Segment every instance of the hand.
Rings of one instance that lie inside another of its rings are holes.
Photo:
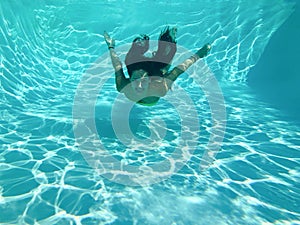
[[[104,38],[107,44],[108,48],[114,48],[115,46],[115,40],[111,38],[107,32],[105,30],[104,32]]]
[[[201,58],[205,57],[207,55],[211,48],[211,45],[208,43],[204,45],[201,49],[196,52],[197,55]]]

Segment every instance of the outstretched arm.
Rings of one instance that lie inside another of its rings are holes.
[[[193,55],[187,59],[182,63],[178,65],[166,76],[165,77],[173,82],[183,73],[193,64],[199,59],[204,57],[207,55],[211,48],[210,44],[207,44],[205,45]]]
[[[104,37],[107,44],[109,50],[112,63],[115,71],[115,75],[116,87],[119,92],[129,83],[129,81],[125,76],[122,68],[122,64],[114,49],[115,45],[115,43],[114,39],[111,38],[107,32],[104,32]]]

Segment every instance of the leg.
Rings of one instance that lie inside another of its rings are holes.
[[[176,27],[172,28],[167,27],[164,31],[161,32],[158,43],[158,49],[153,59],[156,63],[156,67],[160,69],[162,69],[170,64],[175,54],[177,49],[176,44],[176,37],[177,29]]]
[[[148,51],[149,47],[149,37],[146,35],[142,35],[136,38],[135,38],[130,49],[127,54],[125,59],[125,63],[127,67],[128,72],[130,76],[134,70],[141,69],[141,64],[148,59],[144,56],[144,53]]]

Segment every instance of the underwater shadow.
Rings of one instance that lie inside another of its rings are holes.
[[[254,89],[260,99],[267,102],[272,106],[282,111],[287,117],[295,122],[300,124],[300,64],[299,60],[300,58],[300,46],[299,42],[300,38],[300,5],[297,1],[295,8],[295,10],[287,20],[274,34],[267,46],[256,66],[251,69],[248,75],[248,83],[250,87]]]

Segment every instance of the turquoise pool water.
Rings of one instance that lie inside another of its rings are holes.
[[[0,2],[0,76],[0,224],[115,224],[166,224],[170,225],[207,224],[300,224],[300,148],[299,109],[298,70],[279,66],[295,61],[299,55],[299,47],[296,43],[299,28],[296,14],[299,10],[293,1],[273,0],[261,0],[255,3],[249,0],[231,1],[212,0],[194,1],[100,1],[14,1],[5,0]],[[178,51],[174,59],[174,65],[209,41],[213,46],[211,52],[203,61],[199,61],[177,80],[172,92],[153,107],[131,105],[127,116],[124,107],[128,106],[115,90],[113,70],[102,34],[105,29],[116,39],[117,51],[123,61],[130,42],[138,34],[147,32],[154,41],[166,25],[178,26]],[[100,140],[106,159],[114,159],[119,163],[110,165],[110,161],[100,161],[105,170],[97,164],[100,151],[90,148],[86,151],[84,143],[88,143],[92,140]],[[173,170],[165,159],[175,159],[192,146],[193,150],[187,159]],[[284,56],[285,61],[274,64],[271,58],[277,59]],[[123,122],[129,126],[130,130],[119,130]],[[277,72],[268,68],[286,68]],[[95,97],[94,102],[90,103],[90,96]],[[286,36],[280,37],[281,28]],[[276,56],[277,47],[281,54]],[[181,139],[186,134],[187,140]],[[161,173],[153,173],[157,169]]]

